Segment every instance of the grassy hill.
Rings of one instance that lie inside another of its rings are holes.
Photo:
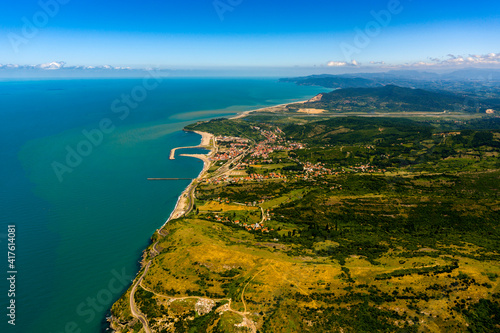
[[[263,118],[257,115],[235,120],[222,119],[190,125],[189,129],[229,135],[245,135],[255,139],[254,147],[225,177],[209,176],[197,185],[194,198],[196,208],[184,217],[170,221],[162,229],[162,237],[156,233],[144,257],[152,263],[135,295],[137,306],[146,317],[153,332],[497,332],[500,328],[500,200],[500,124],[498,118],[458,122],[429,117],[422,121],[398,118],[342,117],[319,121],[314,117]],[[117,332],[141,332],[142,323],[131,317],[127,292],[112,308]]]
[[[447,73],[440,74],[410,70],[404,70],[375,73],[358,73],[335,75],[325,74],[281,79],[282,82],[291,82],[301,85],[321,86],[327,88],[337,89],[358,88],[378,88],[391,85],[413,89],[422,89],[426,91],[441,94],[445,92],[454,94],[462,100],[457,103],[461,106],[457,111],[462,111],[483,112],[489,108],[498,109],[500,104],[500,86],[499,71],[488,69],[468,69]],[[352,105],[348,105],[345,109],[349,111]]]
[[[349,88],[336,90],[329,93],[322,94],[318,101],[309,102],[301,106],[296,104],[291,108],[307,108],[324,109],[334,112],[430,112],[457,111],[476,111],[475,106],[468,105],[463,97],[447,93],[433,92],[420,89],[415,89],[400,87],[393,85],[387,85],[383,87],[367,88]]]

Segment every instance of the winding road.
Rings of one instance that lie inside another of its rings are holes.
[[[137,289],[137,286],[141,283],[149,268],[152,262],[150,260],[147,265],[146,264],[145,269],[143,273],[140,277],[134,284],[130,293],[130,298],[129,296],[130,303],[130,307],[132,316],[140,320],[146,333],[151,333],[151,329],[150,331],[148,324],[146,317],[137,309],[135,302],[134,295]]]

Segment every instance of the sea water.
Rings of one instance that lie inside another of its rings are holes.
[[[72,79],[0,81],[0,248],[4,251],[2,268],[0,332],[75,332],[90,333],[101,332],[106,326],[105,318],[111,306],[129,286],[139,269],[138,262],[151,236],[167,219],[174,207],[178,197],[189,181],[150,181],[146,179],[164,177],[195,178],[204,166],[201,160],[185,157],[169,160],[169,152],[173,147],[199,145],[200,135],[181,131],[184,126],[198,120],[230,115],[261,107],[307,99],[326,89],[315,87],[303,87],[288,83],[279,83],[276,79],[149,78],[145,79]],[[16,225],[15,267],[16,271],[15,296],[8,298],[7,225]],[[15,328],[9,322],[7,304],[15,298]]]

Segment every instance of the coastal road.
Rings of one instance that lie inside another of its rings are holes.
[[[134,284],[130,293],[130,307],[132,316],[140,320],[146,333],[151,333],[151,330],[149,328],[148,323],[146,318],[137,308],[135,302],[134,295],[137,289],[137,286],[141,283],[149,268],[152,262],[150,261],[149,261],[145,268],[144,272],[143,273],[139,279]]]
[[[185,216],[191,212],[193,208],[195,199],[194,197],[194,193],[198,184],[198,181],[195,179],[191,185],[187,194],[188,202],[188,206],[183,215]]]
[[[150,252],[151,259],[152,258],[153,258],[161,252],[157,247],[158,244],[162,238],[167,236],[168,235],[168,231],[164,231],[161,229],[157,231],[160,236],[160,239],[159,239],[153,244],[152,249]]]
[[[159,242],[159,240],[153,244],[152,249],[150,252],[151,259],[152,258],[153,258],[161,252],[156,248],[158,247],[156,247]]]

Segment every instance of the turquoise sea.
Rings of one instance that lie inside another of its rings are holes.
[[[138,269],[142,250],[148,245],[150,236],[166,221],[188,181],[146,181],[147,177],[196,177],[203,167],[200,160],[185,157],[169,160],[170,148],[200,144],[200,135],[181,131],[183,126],[198,120],[230,115],[260,107],[306,99],[326,90],[322,88],[298,86],[269,79],[164,78],[160,80],[150,78],[145,81],[141,79],[29,80],[0,82],[0,248],[4,251],[2,268],[3,272],[0,295],[1,315],[0,332],[94,333],[106,330],[105,319],[111,305],[129,286]],[[7,225],[16,224],[16,327],[7,324],[7,269]]]

